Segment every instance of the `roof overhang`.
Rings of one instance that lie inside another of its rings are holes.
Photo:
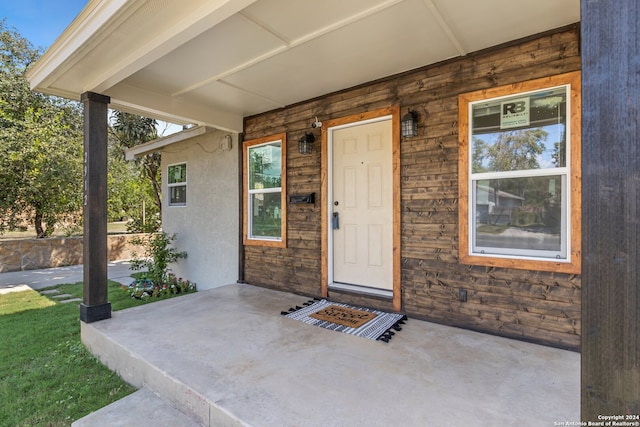
[[[577,22],[580,18],[580,0],[328,0],[321,2],[313,0],[180,0],[91,0],[80,14],[27,74],[33,90],[77,100],[83,92],[94,92],[109,96],[114,108],[180,124],[191,123],[237,132],[242,131],[242,118],[343,89]]]
[[[132,160],[137,157],[162,150],[164,147],[215,131],[214,129],[206,126],[196,126],[176,133],[141,144],[135,146],[125,150],[125,156],[126,160]]]

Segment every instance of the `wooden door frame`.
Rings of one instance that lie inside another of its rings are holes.
[[[321,292],[323,297],[328,297],[329,252],[328,243],[329,239],[328,192],[328,171],[330,159],[328,157],[328,136],[332,128],[336,127],[375,119],[386,116],[391,116],[392,126],[392,186],[393,236],[392,241],[393,249],[392,253],[393,271],[393,296],[392,300],[393,310],[401,311],[401,206],[400,183],[400,106],[394,106],[389,107],[345,117],[324,121],[322,129],[322,142],[321,151],[322,155],[321,168],[321,231],[322,235],[321,258]]]

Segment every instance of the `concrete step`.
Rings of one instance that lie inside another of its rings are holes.
[[[54,289],[53,290],[41,291],[40,292],[41,295],[46,296],[59,303],[63,304],[76,302],[80,302],[83,300],[80,298],[74,297],[70,294],[65,293],[61,294],[58,290]]]
[[[71,427],[92,427],[99,426],[122,427],[172,427],[176,426],[187,427],[201,427],[203,426],[178,410],[172,404],[158,396],[146,388],[142,388],[128,396],[94,412],[72,423]]]
[[[69,299],[57,301],[62,304],[63,304],[75,302],[80,302],[83,300],[80,298],[71,298]]]
[[[203,395],[202,382],[196,381],[200,387],[195,387],[179,379],[173,374],[157,366],[157,360],[151,361],[133,352],[125,346],[112,339],[97,327],[101,322],[89,324],[81,322],[81,329],[82,341],[93,354],[100,354],[99,360],[117,373],[127,382],[142,389],[146,389],[163,402],[165,406],[169,406],[193,420],[196,425],[208,427],[237,427],[247,425],[230,413],[217,401],[210,400]],[[179,371],[186,370],[189,375],[195,375],[195,379],[203,374],[196,371],[198,363],[193,366],[182,366]],[[141,426],[183,426],[176,423],[160,424],[150,423]],[[200,337],[197,329],[193,331],[184,331],[188,336]],[[166,354],[165,349],[157,348],[153,351],[156,355]],[[138,403],[134,405],[127,405],[127,411],[131,412],[138,407]],[[94,424],[88,423],[80,426],[113,425],[108,423]],[[116,424],[116,426],[137,426],[141,424]],[[115,312],[112,319],[118,317],[121,313]],[[184,300],[189,296],[183,296]]]

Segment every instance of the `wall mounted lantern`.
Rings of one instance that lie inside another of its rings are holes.
[[[314,134],[306,132],[304,136],[299,139],[298,143],[299,153],[302,154],[312,154],[313,144],[315,140]]]
[[[417,126],[417,122],[418,116],[416,112],[410,110],[401,118],[401,133],[402,137],[414,137],[418,135]]]

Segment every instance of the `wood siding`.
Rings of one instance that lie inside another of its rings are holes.
[[[322,187],[321,176],[320,130],[310,126],[315,116],[323,121],[397,105],[401,107],[401,115],[410,109],[419,113],[419,134],[415,138],[402,138],[400,162],[401,265],[402,310],[412,317],[565,348],[580,349],[580,322],[581,280],[580,275],[463,265],[458,262],[458,94],[580,70],[579,26],[572,26],[559,30],[444,62],[245,119],[245,139],[254,139],[282,132],[287,133],[287,195],[316,192],[316,205],[288,205],[287,248],[244,246],[244,278],[247,283],[312,296],[321,295],[321,252],[322,242],[320,196]],[[391,303],[380,299],[330,292],[330,298],[388,309]],[[297,141],[306,132],[314,132],[316,141],[312,155],[299,155]],[[461,288],[468,290],[468,302],[458,302],[458,293]]]
[[[584,336],[582,342],[581,408],[583,421],[599,421],[602,414],[639,415],[640,411],[640,278],[638,274],[640,263],[640,155],[639,142],[640,136],[639,107],[640,80],[638,50],[640,39],[637,19],[640,14],[640,2],[632,0],[594,2],[582,0],[584,50],[583,103],[583,229],[584,248],[582,269],[584,277],[583,312]],[[638,418],[628,417],[618,422],[638,423]]]

